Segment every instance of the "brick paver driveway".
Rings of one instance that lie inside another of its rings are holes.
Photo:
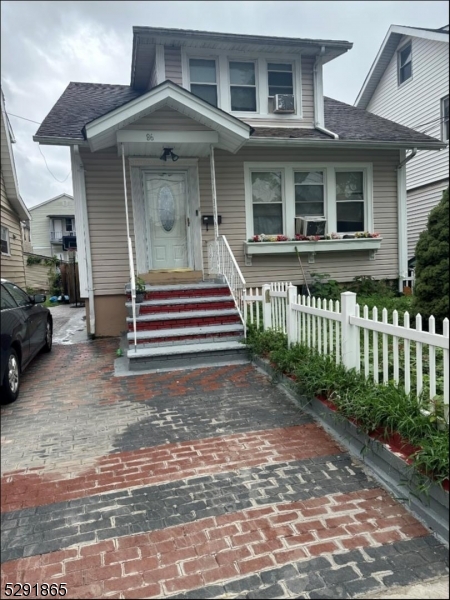
[[[101,340],[86,344],[56,347],[53,354],[39,357],[24,375],[21,396],[15,404],[2,408],[2,598],[6,583],[66,583],[69,598],[285,598],[351,598],[379,588],[431,578],[446,572],[447,552],[427,531],[316,424],[251,365],[119,378],[113,378],[113,362],[118,342]]]

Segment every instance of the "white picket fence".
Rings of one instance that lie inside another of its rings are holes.
[[[448,423],[449,405],[449,319],[443,321],[442,334],[435,333],[436,324],[433,316],[428,321],[428,331],[423,331],[422,317],[417,314],[413,329],[410,322],[410,315],[406,312],[403,318],[403,324],[399,324],[399,314],[394,310],[390,324],[387,309],[381,309],[381,321],[377,307],[370,311],[367,306],[359,307],[355,293],[343,292],[340,301],[329,301],[297,295],[295,286],[287,282],[264,285],[260,288],[249,288],[244,295],[244,317],[246,322],[254,325],[258,328],[271,329],[285,333],[289,344],[300,343],[317,350],[320,354],[334,356],[337,363],[342,363],[347,368],[362,372],[377,384],[392,381],[403,387],[406,393],[413,393],[422,400],[425,394],[429,399],[431,408],[437,395],[442,395],[445,417]]]

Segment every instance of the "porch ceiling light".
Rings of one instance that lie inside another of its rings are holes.
[[[178,160],[179,158],[179,156],[174,153],[172,148],[165,148],[163,149],[163,153],[160,157],[160,160],[167,161],[168,157],[170,156],[174,162]]]

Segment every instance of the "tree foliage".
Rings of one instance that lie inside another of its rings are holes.
[[[414,310],[420,313],[423,317],[428,318],[432,315],[436,318],[438,325],[445,317],[449,318],[449,188],[444,191],[441,201],[429,214],[427,229],[421,233],[416,249],[416,278],[414,296]]]

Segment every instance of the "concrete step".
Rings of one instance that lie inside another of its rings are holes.
[[[155,322],[178,320],[184,320],[203,319],[210,317],[235,316],[240,320],[239,312],[234,308],[230,309],[225,309],[213,310],[173,312],[141,314],[136,319],[136,323]],[[133,323],[133,319],[128,316],[127,321],[128,324]]]
[[[208,290],[218,288],[230,290],[227,284],[216,282],[199,282],[201,283],[183,284],[161,285],[151,285],[145,284],[146,291],[156,292],[167,291],[178,291],[201,290]],[[130,284],[126,284],[125,289],[126,293],[130,293],[131,289]]]
[[[192,339],[196,337],[205,336],[216,338],[222,335],[244,335],[244,330],[243,326],[241,322],[227,325],[212,325],[166,329],[139,331],[136,332],[136,337],[138,341],[155,341],[170,340],[170,338],[185,339]],[[127,339],[131,344],[134,340],[134,332],[127,332]]]
[[[162,347],[130,349],[126,352],[129,360],[129,369],[133,371],[144,370],[158,371],[185,368],[199,368],[209,366],[215,366],[245,363],[249,362],[247,347],[243,343],[232,341],[183,345],[185,344]]]

